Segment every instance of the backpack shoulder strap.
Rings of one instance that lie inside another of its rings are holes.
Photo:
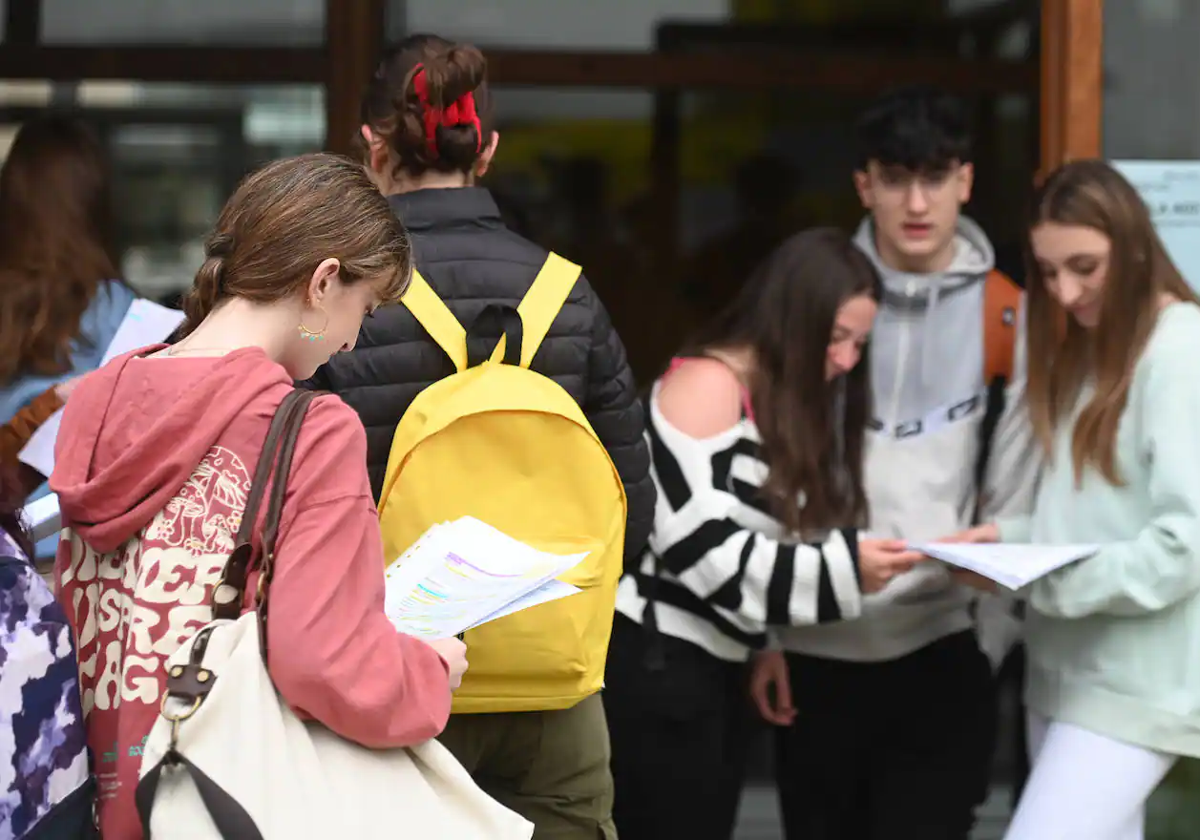
[[[467,369],[468,361],[466,331],[446,305],[419,272],[414,268],[410,284],[401,301],[433,339],[450,358],[459,373]]]
[[[521,367],[528,368],[547,333],[581,274],[581,267],[551,252],[545,263],[518,308],[522,323]],[[502,358],[503,352],[501,347],[496,347]]]
[[[985,406],[979,429],[979,444],[974,471],[977,493],[975,519],[979,519],[994,436],[1006,404],[1006,388],[1013,375],[1014,354],[1016,347],[1016,325],[1023,292],[1011,278],[997,270],[991,270],[985,279],[983,321]]]
[[[999,378],[1008,381],[1012,378],[1016,336],[1016,326],[1022,291],[1008,276],[997,270],[991,270],[985,280],[983,317],[984,363],[984,381],[987,386]]]

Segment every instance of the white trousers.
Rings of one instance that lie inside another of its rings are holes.
[[[1067,723],[1058,722],[1030,713],[1028,720],[1029,749],[1032,771],[1004,840],[1143,840],[1146,801],[1173,765],[1176,757],[1118,741]]]

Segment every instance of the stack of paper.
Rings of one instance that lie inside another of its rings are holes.
[[[405,554],[386,569],[386,613],[397,629],[406,634],[429,639],[448,638],[492,620],[579,592],[578,588],[555,579],[580,563],[589,552],[561,555],[540,551],[474,518],[463,517],[452,522],[432,526]]]
[[[911,549],[946,563],[977,573],[1010,589],[1016,590],[1062,567],[1095,554],[1098,549],[1096,545],[1053,545],[1006,543],[971,544],[967,543],[931,543],[910,545]]]

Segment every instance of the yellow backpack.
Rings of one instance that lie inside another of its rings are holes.
[[[456,373],[422,390],[401,418],[393,439],[379,507],[386,557],[394,561],[432,525],[471,515],[536,548],[561,554],[590,551],[586,559],[560,579],[583,590],[579,593],[507,616],[466,632],[469,668],[452,704],[454,714],[565,709],[600,689],[613,618],[616,587],[621,574],[627,502],[619,474],[578,404],[560,385],[530,369],[531,361],[579,276],[580,268],[552,253],[518,308],[489,306],[476,323],[490,317],[501,320],[504,332],[491,358],[474,365],[468,360],[467,332],[418,272],[402,301],[455,365]]]

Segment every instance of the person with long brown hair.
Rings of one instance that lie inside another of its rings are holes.
[[[119,274],[111,242],[109,170],[100,144],[85,125],[70,117],[45,116],[23,124],[0,171],[0,384],[0,421],[6,422],[17,410],[57,381],[96,365],[135,295],[118,280]]]
[[[428,34],[414,34],[386,50],[362,101],[361,155],[369,173],[412,235],[418,269],[439,303],[467,334],[468,357],[493,352],[500,335],[488,326],[491,314],[518,309],[550,258],[545,248],[509,230],[490,191],[479,184],[493,163],[500,143],[484,54],[475,47]],[[590,679],[586,696],[489,695],[489,709],[457,707],[441,739],[487,791],[536,825],[537,837],[588,840],[611,833],[612,785],[604,707]],[[624,346],[601,300],[582,273],[574,281],[528,367],[559,385],[579,407],[615,467],[627,499],[623,546],[605,554],[593,585],[608,599],[613,597],[623,551],[625,563],[644,546],[654,509],[654,487],[649,475],[643,416]],[[367,465],[376,497],[381,494],[397,425],[423,390],[454,375],[455,363],[408,306],[387,306],[365,326],[355,351],[329,361],[308,384],[340,394],[359,414],[368,431]],[[522,637],[531,648],[560,633],[582,643],[585,622],[606,632],[611,609],[600,609],[584,621],[538,628]],[[603,662],[603,641],[588,656]],[[561,656],[563,669],[577,667]]]
[[[1047,457],[1033,515],[982,526],[962,535],[965,540],[1097,545],[1094,555],[1032,583],[1021,593],[1028,602],[1026,698],[1032,770],[1006,840],[1137,840],[1143,836],[1145,802],[1179,756],[1200,756],[1200,671],[1194,665],[1200,640],[1200,410],[1200,300],[1167,254],[1137,190],[1106,162],[1089,160],[1069,163],[1050,175],[1037,192],[1028,240],[1029,282],[1028,358],[1038,361],[1030,367],[1026,394],[1033,426]],[[987,582],[964,573],[959,577],[987,589]]]
[[[49,115],[33,119],[21,126],[0,172],[0,424],[6,424],[42,394],[57,410],[64,398],[63,385],[69,380],[96,368],[136,295],[120,280],[112,239],[109,163],[97,138],[85,124],[69,116]],[[53,556],[54,537],[38,545],[38,556]],[[45,494],[44,485],[34,496]]]
[[[863,448],[869,412],[869,373],[862,357],[883,289],[878,271],[846,234],[820,227],[792,236],[763,262],[732,302],[655,383],[648,402],[652,468],[660,499],[648,549],[621,581],[604,698],[612,730],[617,830],[624,840],[672,837],[725,840],[732,836],[747,757],[746,664],[752,652],[765,646],[767,626],[810,625],[854,619],[861,613],[863,592],[875,592],[920,560],[901,540],[872,539],[859,530],[867,524],[867,502],[863,487]],[[785,685],[768,715],[795,716],[796,707]]]
[[[1029,512],[1039,467],[1024,404],[1023,302],[1020,287],[998,270],[991,238],[966,212],[975,182],[974,147],[968,104],[948,91],[922,85],[890,90],[867,105],[855,123],[856,164],[851,179],[865,213],[853,240],[881,274],[884,290],[870,346],[872,405],[864,470],[873,532],[922,543],[1003,515]],[[957,586],[942,564],[925,562],[867,599],[860,619],[818,626],[779,628],[776,649],[755,655],[751,688],[758,706],[787,683],[793,695],[817,685],[791,724],[774,726],[774,772],[786,840],[969,840],[991,782],[997,727],[998,682],[995,673],[1020,629],[1010,603]]]
[[[308,377],[332,355],[353,348],[364,317],[406,290],[413,272],[408,236],[361,166],[343,157],[318,154],[277,161],[248,176],[229,199],[205,245],[205,257],[186,303],[188,319],[179,342],[126,353],[82,380],[66,406],[51,485],[59,497],[65,530],[55,567],[57,593],[78,639],[83,703],[99,787],[99,821],[104,837],[137,839],[143,835],[134,800],[143,743],[158,715],[167,659],[211,617],[214,590],[234,544],[271,419],[297,379]],[[289,706],[349,740],[375,748],[411,746],[438,735],[449,716],[451,692],[466,668],[465,647],[457,638],[427,643],[398,633],[384,615],[384,561],[378,521],[365,466],[366,437],[357,416],[338,397],[326,394],[312,400],[297,442],[276,542],[267,643],[271,681]]]

